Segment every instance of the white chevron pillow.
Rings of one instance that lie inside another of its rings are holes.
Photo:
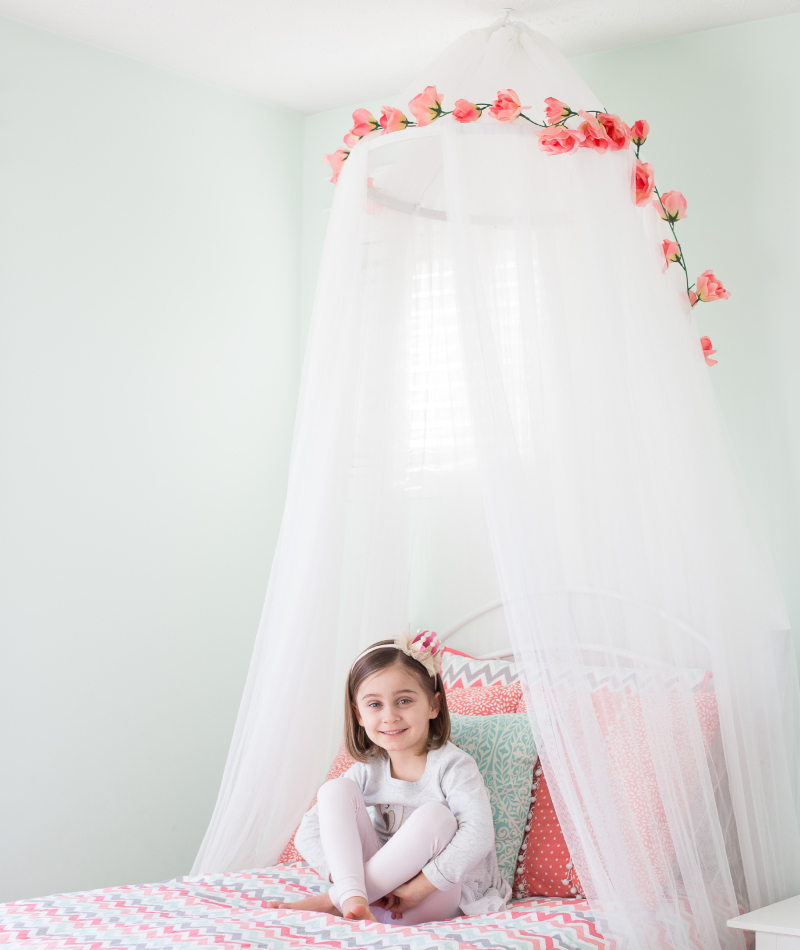
[[[481,660],[444,646],[442,653],[442,663],[441,676],[446,691],[455,688],[486,687],[499,684],[507,686],[520,681],[516,663],[510,659]]]

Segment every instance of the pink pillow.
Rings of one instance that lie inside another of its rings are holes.
[[[446,690],[448,708],[449,712],[458,715],[484,716],[519,712],[519,704],[523,701],[521,687],[518,682],[508,686],[498,684],[488,687],[474,687],[464,688],[458,687]]]

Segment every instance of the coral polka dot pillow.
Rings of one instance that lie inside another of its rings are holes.
[[[518,857],[513,888],[513,899],[522,899],[538,896],[569,898],[582,898],[584,895],[560,826],[541,764],[536,764],[530,804],[523,841]]]

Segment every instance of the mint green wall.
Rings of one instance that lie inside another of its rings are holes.
[[[800,628],[800,381],[795,367],[800,353],[800,306],[796,289],[797,261],[800,257],[800,127],[791,117],[800,96],[800,72],[796,65],[800,42],[800,13],[574,59],[573,63],[608,108],[630,122],[645,117],[653,129],[641,156],[655,166],[659,188],[682,190],[688,201],[688,218],[678,225],[686,257],[695,275],[712,268],[732,294],[730,301],[698,306],[699,326],[717,347],[719,364],[709,370],[740,471],[746,502],[780,576],[796,634]],[[365,105],[376,112],[378,103],[357,103],[306,119],[304,202],[304,322],[309,321],[315,276],[332,189],[319,158],[339,146],[354,108]]]
[[[0,900],[169,877],[188,872],[212,811],[258,623],[282,509],[297,386],[299,257],[303,117],[44,32],[0,18],[0,584]]]

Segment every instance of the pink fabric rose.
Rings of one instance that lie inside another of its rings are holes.
[[[452,111],[453,116],[458,122],[465,123],[472,122],[478,120],[481,116],[481,111],[476,104],[470,102],[464,99],[458,99]]]
[[[595,116],[580,110],[578,114],[583,120],[578,126],[578,130],[584,137],[581,147],[590,148],[599,152],[604,152],[610,148],[612,144],[603,127]]]
[[[660,200],[654,200],[653,204],[660,215],[662,219],[670,223],[674,223],[686,217],[687,202],[683,195],[679,192],[675,191],[669,191],[660,196]]]
[[[576,151],[583,143],[583,135],[580,131],[570,129],[560,125],[550,127],[541,130],[537,128],[539,149],[548,154],[568,154]]]
[[[354,124],[350,131],[345,135],[344,140],[345,144],[351,147],[361,138],[380,127],[378,122],[370,112],[365,107],[354,111],[352,116]]]
[[[653,192],[655,184],[654,177],[654,168],[649,164],[636,159],[635,172],[634,171],[635,201],[636,205],[640,207],[647,205]]]
[[[333,174],[330,181],[336,185],[343,165],[350,153],[349,150],[339,148],[333,154],[324,154],[323,161],[331,167]]]
[[[354,111],[352,116],[354,124],[351,133],[360,137],[364,136],[370,132],[377,130],[379,127],[379,122],[365,107]]]
[[[665,264],[663,270],[665,274],[670,262],[677,262],[681,260],[681,253],[679,244],[675,241],[664,239],[662,243],[662,249],[665,259]]]
[[[511,122],[515,120],[523,108],[517,95],[512,89],[498,91],[497,97],[489,110],[491,114],[498,120]]]
[[[402,111],[393,107],[383,106],[380,123],[383,129],[382,134],[402,130],[408,126],[409,121]]]
[[[644,144],[649,134],[650,128],[648,122],[645,120],[637,120],[630,128],[630,137],[634,144],[639,147]]]
[[[604,130],[611,143],[611,150],[621,150],[629,148],[630,137],[630,130],[627,125],[623,122],[619,116],[606,113],[598,113],[597,120]]]
[[[710,366],[716,365],[718,361],[711,358],[717,351],[713,348],[712,343],[709,337],[705,336],[700,338],[700,340],[706,364]]]
[[[721,282],[715,276],[711,270],[707,270],[697,278],[696,285],[696,294],[698,299],[703,302],[711,302],[722,299],[728,299],[731,295],[723,286]]]
[[[553,97],[549,97],[545,99],[546,107],[545,114],[549,124],[553,124],[569,117],[572,112],[571,108],[565,103]]]
[[[427,86],[424,91],[413,98],[409,103],[409,107],[417,122],[417,126],[426,126],[440,117],[442,113],[441,103],[443,98],[437,91],[435,86]]]

